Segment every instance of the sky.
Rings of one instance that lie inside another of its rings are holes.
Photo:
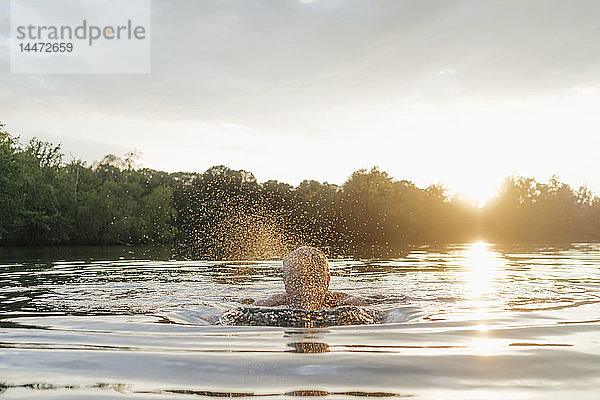
[[[438,182],[481,203],[493,194],[507,175],[516,174],[547,180],[554,174],[573,186],[586,185],[600,195],[600,7],[597,0],[461,0],[367,0],[153,0],[151,14],[151,74],[11,74],[9,55],[9,0],[0,0],[0,119],[11,133],[62,143],[67,160],[73,157],[93,161],[108,153],[122,154],[135,149],[140,152],[142,166],[167,171],[203,171],[216,164],[253,172],[259,181],[274,179],[296,185],[305,178],[341,184],[357,169],[377,166],[397,179],[408,179],[422,187]]]

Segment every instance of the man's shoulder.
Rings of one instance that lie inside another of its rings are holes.
[[[328,294],[328,300],[327,302],[329,307],[335,307],[344,305],[363,306],[367,304],[362,298],[350,295],[346,293],[342,292],[334,292],[330,291]]]
[[[350,296],[347,293],[341,292],[328,291],[329,299],[335,301],[342,301]]]
[[[254,304],[254,305],[259,306],[264,306],[269,307],[287,304],[288,300],[288,295],[285,293],[279,293],[271,296],[265,299],[261,300],[257,300]]]

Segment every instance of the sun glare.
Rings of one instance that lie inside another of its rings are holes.
[[[461,192],[465,199],[479,208],[482,208],[488,200],[489,200],[493,197],[495,193],[495,189],[492,187],[488,187],[481,185],[476,184],[467,188],[459,189],[459,192]]]
[[[472,318],[476,322],[476,329],[483,332],[489,329],[487,322],[490,318],[489,308],[490,302],[490,298],[493,294],[494,290],[494,283],[499,277],[505,266],[502,256],[491,249],[489,244],[482,241],[478,241],[469,245],[462,254],[463,258],[465,293],[470,303],[473,314]]]
[[[498,273],[503,269],[504,263],[501,256],[497,253],[491,250],[489,244],[483,241],[479,241],[471,244],[463,253],[465,261],[465,279],[468,291],[475,297],[479,297],[486,294],[490,291],[493,280],[497,278]]]

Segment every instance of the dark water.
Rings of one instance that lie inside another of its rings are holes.
[[[412,397],[422,399],[600,399],[600,244],[578,244],[562,247],[504,247],[479,243],[436,248],[418,248],[397,258],[370,260],[333,259],[331,288],[368,298],[373,308],[386,314],[385,324],[305,329],[301,328],[216,326],[210,324],[223,311],[282,290],[280,261],[235,262],[168,261],[166,253],[127,248],[0,249],[0,397],[24,399],[188,399],[223,396],[263,397],[326,396],[333,398],[355,398],[363,396]]]

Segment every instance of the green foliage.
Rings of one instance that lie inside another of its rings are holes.
[[[175,211],[172,206],[172,189],[167,182],[163,183],[153,175],[164,176],[164,173],[152,174],[151,170],[134,170],[135,153],[128,154],[124,160],[109,154],[98,165],[88,167],[78,159],[64,165],[60,147],[34,138],[24,145],[2,129],[0,124],[0,244],[75,244],[124,243],[131,244],[155,242],[168,243],[172,241],[175,229],[172,223]]]

